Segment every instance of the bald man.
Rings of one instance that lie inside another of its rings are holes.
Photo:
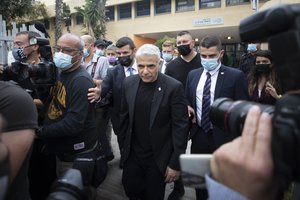
[[[81,64],[84,45],[78,36],[71,34],[66,34],[60,37],[54,49],[54,63],[60,72],[52,92],[48,112],[46,113],[44,126],[37,131],[37,136],[41,138],[45,141],[45,146],[48,153],[56,155],[57,161],[57,174],[58,176],[68,169],[72,167],[73,163],[77,157],[82,155],[85,152],[92,152],[97,145],[97,137],[94,110],[94,106],[88,102],[87,95],[88,89],[95,86],[92,79]]]

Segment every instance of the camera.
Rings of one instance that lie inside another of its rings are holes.
[[[261,111],[264,112],[268,113],[273,116],[274,110],[274,106],[266,105],[264,105],[252,102],[244,101],[233,101],[229,98],[218,98],[211,106],[209,116],[211,120],[212,123],[216,126],[230,133],[231,137],[231,138],[235,138],[241,135],[246,117],[247,114],[250,108],[254,105],[255,105],[259,106]]]
[[[224,98],[216,100],[211,107],[210,118],[214,125],[229,131],[235,137],[239,136],[242,130],[246,115],[252,105],[258,105],[262,112],[266,112],[272,114],[272,125],[273,129],[272,140],[272,152],[275,170],[275,175],[279,184],[279,193],[282,193],[292,181],[296,182],[300,182],[300,91],[300,83],[299,79],[300,71],[300,12],[300,5],[282,5],[274,7],[262,12],[257,13],[241,21],[240,26],[240,37],[243,42],[261,42],[268,41],[269,48],[272,52],[274,58],[273,62],[283,89],[287,94],[277,101],[275,107],[257,104],[251,102],[241,101],[234,102],[228,99]],[[289,51],[282,50],[283,45],[287,47]]]
[[[1,80],[8,81],[13,81],[20,85],[21,87],[25,89],[34,97],[33,93],[41,94],[41,96],[46,96],[49,91],[50,87],[55,83],[57,75],[57,70],[52,60],[52,54],[50,44],[48,39],[36,37],[29,38],[29,45],[39,45],[39,51],[41,62],[37,64],[30,64],[23,62],[18,61],[14,62],[10,65],[4,65],[3,69],[3,73],[1,76]],[[25,55],[17,55],[22,59]],[[20,51],[15,54],[22,54]]]
[[[35,65],[18,62],[14,62],[9,66],[4,66],[3,73],[3,80],[12,80],[18,83],[28,78],[32,78],[33,79],[35,84],[40,85],[53,85],[55,81],[56,77],[56,70],[53,62],[39,62],[41,63]]]
[[[84,189],[81,172],[79,170],[75,169],[68,169],[64,175],[63,175],[54,183],[52,192],[50,194],[47,199],[48,200],[84,200],[83,189]]]

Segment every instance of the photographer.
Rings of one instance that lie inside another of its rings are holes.
[[[40,58],[39,49],[39,45],[37,44],[30,44],[30,39],[35,37],[39,37],[41,36],[37,33],[32,31],[23,31],[17,33],[14,40],[14,46],[12,52],[13,56],[16,61],[14,64],[15,68],[19,68],[21,70],[20,68],[24,67],[24,65],[26,65],[37,64],[41,62]],[[33,97],[34,101],[38,107],[42,107],[42,102],[38,99],[38,95],[37,94],[36,89],[29,77],[27,75],[18,73],[19,71],[20,70],[13,71],[16,73],[7,72],[7,74],[5,69],[3,69],[2,74],[3,72],[1,79],[5,81],[12,80],[14,81],[28,92],[29,92],[32,97]],[[7,71],[12,71],[14,70],[12,66],[8,66],[9,70]]]

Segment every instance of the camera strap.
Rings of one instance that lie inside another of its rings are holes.
[[[95,61],[93,65],[91,75],[93,79],[95,74],[97,64],[99,60],[100,56],[97,58],[97,59],[96,63]]]

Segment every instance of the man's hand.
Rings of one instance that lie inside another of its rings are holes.
[[[88,99],[90,102],[91,103],[95,102],[96,101],[100,98],[101,92],[101,82],[99,81],[100,82],[96,82],[96,87],[94,88],[89,88],[88,91]]]
[[[222,146],[214,153],[211,162],[211,167],[213,176],[217,181],[242,194],[250,199],[261,200],[273,199],[276,191],[276,185],[274,181],[273,172],[274,168],[271,150],[271,131],[272,133],[271,117],[266,113],[261,113],[257,106],[253,106],[250,110],[247,116],[243,131],[242,136],[229,143]]]
[[[165,173],[165,178],[166,176],[165,181],[166,182],[168,183],[173,182],[179,179],[180,173],[180,171],[178,171],[171,169],[168,165]]]
[[[192,123],[196,123],[196,118],[194,109],[190,106],[188,106],[188,115],[191,120],[192,120]]]

